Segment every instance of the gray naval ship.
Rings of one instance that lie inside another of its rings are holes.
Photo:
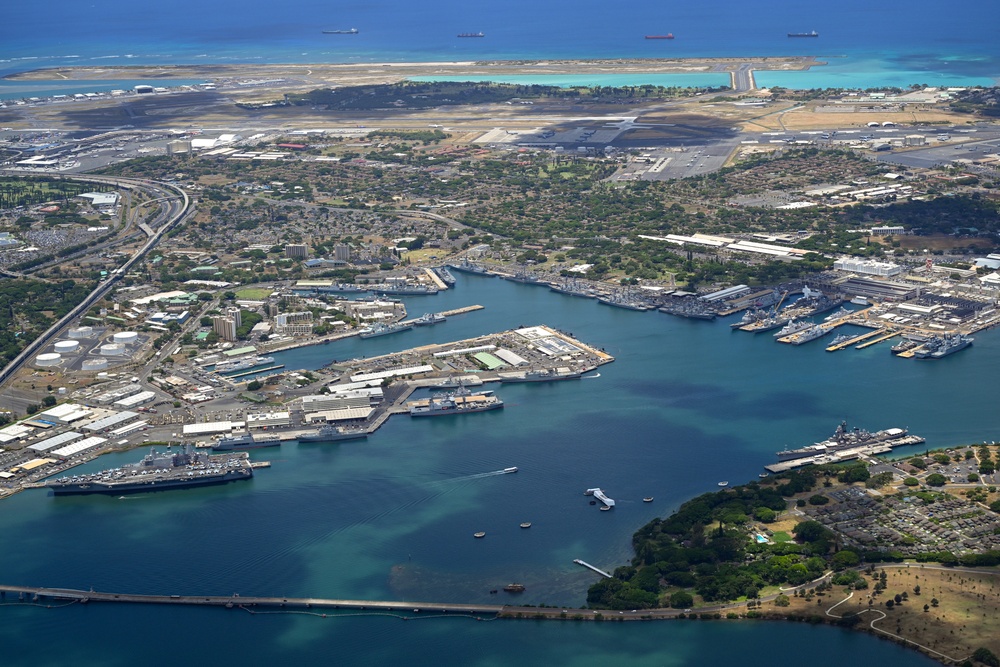
[[[153,448],[140,462],[93,473],[76,475],[47,481],[44,486],[53,490],[54,495],[104,494],[119,495],[217,484],[253,478],[253,471],[247,454],[243,452],[212,455],[195,450],[191,445],[186,445],[177,451],[158,452]]]

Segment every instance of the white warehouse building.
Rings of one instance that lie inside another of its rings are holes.
[[[897,275],[902,272],[902,268],[898,265],[892,263],[849,257],[843,257],[835,261],[834,266],[835,270],[847,271],[855,273],[885,277]]]

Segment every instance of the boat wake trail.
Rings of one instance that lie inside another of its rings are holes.
[[[454,482],[478,479],[514,473],[517,472],[517,468],[508,468],[500,470],[494,471],[461,476],[440,481]]]
[[[581,379],[593,379],[600,378],[602,375],[598,372],[593,375],[589,376],[582,376]]]

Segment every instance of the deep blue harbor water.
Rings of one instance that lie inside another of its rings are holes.
[[[99,497],[52,498],[42,491],[20,493],[0,506],[0,567],[4,582],[150,593],[274,595],[494,603],[489,591],[515,580],[527,585],[522,602],[581,606],[595,575],[571,563],[578,557],[608,570],[628,561],[633,530],[724,479],[735,484],[753,479],[781,448],[821,440],[843,419],[867,429],[906,426],[936,447],[994,437],[988,392],[979,397],[967,387],[988,386],[1000,352],[995,334],[979,334],[973,348],[937,363],[894,359],[885,345],[830,354],[818,343],[794,348],[711,323],[629,311],[491,278],[462,275],[456,290],[407,301],[412,314],[482,303],[486,309],[393,336],[341,342],[280,353],[279,363],[301,368],[537,323],[552,325],[614,354],[618,360],[599,369],[600,377],[552,384],[505,385],[496,389],[507,405],[502,411],[423,421],[396,416],[366,441],[284,446],[252,454],[274,463],[247,483],[118,499]],[[312,661],[333,652],[346,664],[553,664],[771,664],[774,636],[786,646],[813,647],[811,665],[838,664],[838,654],[860,651],[888,665],[930,665],[926,659],[871,637],[790,624],[668,623],[607,627],[588,624],[491,622],[445,619],[405,623],[388,617],[323,619],[301,615],[258,615],[218,610],[129,608],[92,606],[60,609],[0,608],[0,642],[26,665],[48,664],[34,650],[43,631],[52,645],[51,665],[71,653],[78,665],[128,663],[146,642],[142,627],[170,628],[188,639],[145,663]],[[598,512],[581,492],[600,485],[619,503],[613,512]],[[84,469],[100,469],[137,458],[134,452],[102,457]],[[483,476],[516,465],[518,474]]]

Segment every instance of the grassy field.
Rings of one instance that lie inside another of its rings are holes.
[[[261,300],[266,298],[272,294],[273,290],[261,288],[247,288],[236,291],[236,295],[238,299],[255,300]]]
[[[870,588],[855,592],[851,598],[834,608],[831,613],[840,616],[863,612],[858,628],[868,630],[873,620],[875,629],[901,637],[961,662],[971,655],[977,648],[985,647],[1000,655],[1000,636],[996,632],[996,620],[1000,607],[1000,569],[986,568],[973,572],[913,564],[908,567],[885,566],[887,589],[875,599],[871,608],[880,612],[869,611],[869,595],[874,589],[875,578],[866,575]],[[783,610],[809,613],[827,617],[826,611],[846,597],[845,589],[835,586],[833,590],[813,598],[791,597],[791,606]],[[889,609],[884,603],[905,592],[909,598]],[[768,602],[765,611],[781,611]],[[876,578],[880,569],[876,568]]]
[[[437,248],[423,248],[419,250],[406,251],[403,255],[404,259],[408,259],[414,264],[418,264],[424,262],[436,260],[441,260],[448,255],[448,251]]]

